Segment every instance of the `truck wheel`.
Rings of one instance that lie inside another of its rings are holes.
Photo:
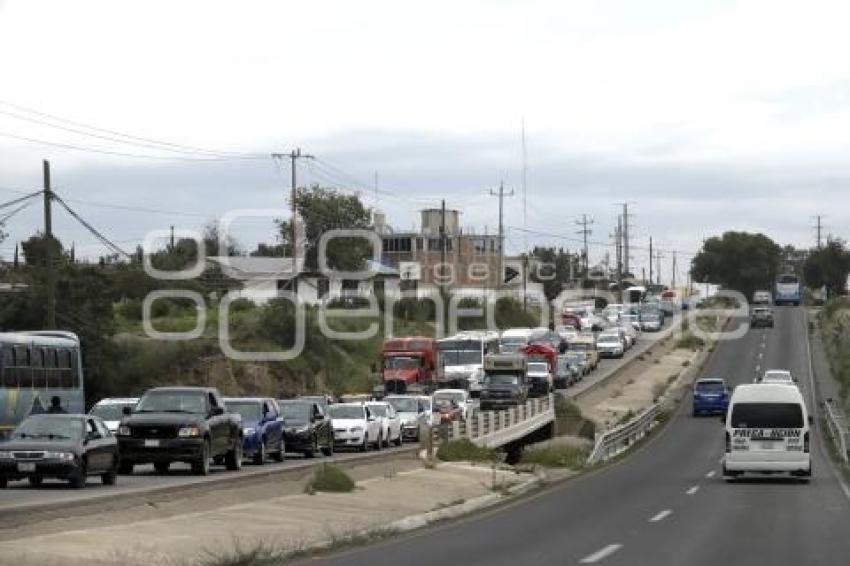
[[[395,446],[399,447],[402,446],[403,442],[401,430],[400,430],[397,438],[395,441]]]
[[[154,465],[155,471],[159,474],[163,475],[168,473],[170,465],[170,462],[155,462]]]
[[[327,457],[332,457],[334,453],[334,444],[333,440],[331,440],[326,447],[322,448],[322,453]]]
[[[258,449],[255,453],[253,457],[253,464],[258,465],[263,465],[266,459],[265,440],[261,439],[260,445]]]
[[[5,477],[0,477],[0,489],[4,489],[7,487],[8,483],[8,479]]]
[[[191,466],[193,474],[204,476],[209,474],[210,468],[210,442],[207,438],[203,444],[201,452],[198,458]]]
[[[38,487],[42,485],[43,479],[41,476],[29,476],[28,478],[28,482],[30,486],[34,487]]]
[[[234,445],[225,457],[225,465],[227,470],[234,471],[241,470],[242,465],[243,451],[242,446],[243,442],[241,437],[237,436]]]
[[[114,469],[101,475],[101,480],[103,485],[115,485],[117,481],[117,473],[115,469]]]
[[[132,461],[121,460],[119,464],[118,469],[119,473],[123,475],[132,475],[133,473],[134,465]]]

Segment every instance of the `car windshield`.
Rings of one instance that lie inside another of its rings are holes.
[[[123,411],[124,407],[133,407],[134,403],[110,403],[108,404],[98,404],[93,407],[89,413],[94,416],[100,417],[103,421],[115,421],[123,419]]]
[[[803,424],[803,416],[801,405],[797,403],[737,403],[733,405],[731,420],[731,428],[801,428]]]
[[[418,404],[416,399],[412,398],[387,398],[386,401],[398,412],[413,413],[418,412]]]
[[[23,439],[27,438],[44,439],[71,440],[78,440],[82,438],[83,434],[83,422],[81,418],[73,417],[59,417],[43,415],[34,415],[26,418],[12,433],[13,438]]]
[[[779,277],[779,283],[784,284],[788,284],[797,283],[798,280],[796,276],[792,275],[784,275]]]
[[[611,335],[606,336],[600,335],[597,340],[597,343],[600,344],[619,343],[620,340],[619,337]]]
[[[206,394],[199,391],[151,391],[144,395],[138,404],[135,411],[140,413],[151,412],[171,412],[201,414],[205,414],[207,410]]]
[[[365,419],[365,414],[364,407],[361,405],[330,405],[329,412],[332,419]]]
[[[490,375],[485,378],[485,385],[494,386],[514,386],[518,385],[519,381],[518,377],[514,375],[502,374],[496,374],[494,375]]]
[[[698,381],[695,386],[697,391],[702,392],[721,392],[725,390],[725,386],[723,382],[717,381]]]
[[[261,418],[261,403],[246,401],[242,402],[238,401],[226,401],[226,407],[228,411],[235,412],[241,415],[243,421],[258,422]]]
[[[285,423],[305,423],[310,421],[310,410],[312,406],[309,402],[297,401],[285,401],[283,402],[279,402],[281,417]]]
[[[421,367],[421,358],[414,357],[392,356],[385,359],[384,367],[387,369],[415,369]]]
[[[387,409],[386,405],[378,404],[370,404],[368,406],[373,415],[383,417],[387,416]]]
[[[531,362],[527,364],[528,369],[528,373],[543,373],[548,372],[548,366],[546,363],[538,362]]]

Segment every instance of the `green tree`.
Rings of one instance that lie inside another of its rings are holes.
[[[305,268],[318,269],[317,257],[320,237],[327,231],[337,229],[370,229],[371,210],[364,206],[357,195],[345,195],[335,190],[314,185],[310,189],[302,188],[297,191],[296,200],[298,211],[303,223],[303,231],[305,239]],[[327,245],[327,264],[332,269],[352,271],[363,268],[365,260],[371,256],[371,244],[362,238],[335,238]],[[285,220],[279,220],[280,236],[288,253],[291,249],[290,222]]]
[[[544,247],[535,247],[531,254],[536,260],[537,267],[531,270],[530,277],[532,281],[542,283],[547,300],[551,301],[559,295],[566,284],[570,282],[570,275],[577,272],[574,256],[562,248]],[[571,270],[571,263],[574,268]]]
[[[706,240],[701,250],[694,258],[691,270],[693,281],[717,283],[726,289],[737,290],[749,298],[756,289],[770,289],[782,257],[782,248],[766,235],[729,231],[718,237],[713,237]]]
[[[809,287],[816,288],[826,286],[830,296],[836,296],[842,292],[845,286],[850,269],[850,253],[847,249],[844,241],[836,239],[830,239],[824,247],[809,254],[804,264],[803,270],[805,282]]]

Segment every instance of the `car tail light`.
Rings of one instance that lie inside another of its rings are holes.
[[[728,431],[725,434],[725,451],[728,453],[732,452],[731,451],[731,436]]]
[[[804,436],[804,445],[803,449],[804,453],[809,453],[810,451],[810,433],[805,431]]]

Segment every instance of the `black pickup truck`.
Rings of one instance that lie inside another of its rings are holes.
[[[147,391],[132,411],[127,408],[118,428],[120,459],[120,472],[124,474],[132,473],[134,465],[152,463],[158,473],[166,473],[172,462],[185,462],[191,465],[193,473],[200,475],[209,474],[210,460],[223,461],[229,470],[239,470],[242,464],[243,429],[240,414],[226,412],[224,401],[217,389],[204,387],[161,387]]]

